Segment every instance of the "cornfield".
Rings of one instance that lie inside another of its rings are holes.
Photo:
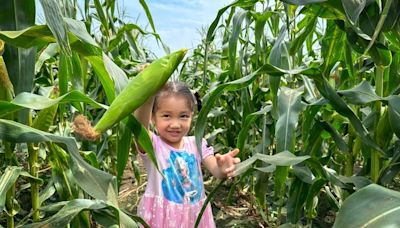
[[[145,149],[155,164],[155,156],[149,137],[131,114],[171,76],[188,84],[203,100],[192,130],[199,148],[203,136],[220,154],[239,147],[241,162],[237,167],[235,180],[219,181],[212,179],[207,200],[213,203],[219,192],[226,191],[226,205],[233,204],[239,192],[246,195],[249,209],[254,209],[259,221],[247,226],[279,227],[394,227],[399,225],[400,195],[399,191],[400,147],[400,0],[265,0],[237,0],[220,9],[204,32],[202,41],[185,55],[186,49],[171,52],[157,32],[150,8],[144,0],[139,1],[149,26],[129,23],[119,14],[118,1],[98,0],[3,0],[0,12],[0,227],[88,227],[105,226],[138,227],[146,224],[141,218],[123,208],[118,200],[123,174],[128,164],[133,166],[132,178],[141,183],[142,172],[136,160],[136,143]],[[89,119],[81,122],[95,126],[96,135],[91,142],[78,135],[75,120],[80,114]],[[165,51],[166,57],[157,56],[144,44],[148,38],[155,39]],[[46,23],[39,25],[35,24],[36,4],[42,5]],[[322,221],[329,212],[334,221]],[[238,223],[228,226],[239,227],[246,225]],[[159,74],[162,79],[150,77]]]

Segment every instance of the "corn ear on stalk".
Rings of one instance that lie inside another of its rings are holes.
[[[2,56],[4,52],[4,41],[2,40],[0,40],[0,56]]]
[[[4,41],[0,40],[0,100],[10,101],[13,99],[14,95],[13,85],[12,84],[9,78],[9,75],[3,58],[2,55],[4,51]]]
[[[92,129],[90,123],[84,116],[77,116],[74,121],[73,128],[75,133],[88,140],[97,140],[100,136],[101,133],[110,128],[115,124],[130,114],[139,107],[150,97],[156,93],[167,81],[182,60],[188,49],[182,49],[173,53],[172,53],[154,61],[128,83],[128,84],[115,99],[99,121]]]

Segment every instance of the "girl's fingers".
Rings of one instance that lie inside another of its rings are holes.
[[[232,172],[234,171],[236,167],[233,165],[225,169],[226,174],[227,173]]]
[[[217,162],[218,165],[223,165],[226,159],[225,160],[225,156],[218,153],[218,154],[215,155]]]
[[[235,149],[229,152],[232,157],[234,157],[239,153],[239,149],[235,148]]]

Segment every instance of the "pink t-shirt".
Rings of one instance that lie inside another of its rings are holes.
[[[163,173],[164,177],[158,172],[146,154],[142,154],[143,161],[148,173],[148,181],[146,190],[139,204],[138,210],[138,214],[153,228],[172,227],[193,228],[197,217],[206,199],[203,182],[203,176],[201,170],[201,161],[208,156],[213,154],[213,147],[208,147],[206,142],[203,138],[202,145],[202,158],[198,152],[194,136],[183,137],[183,147],[180,149],[175,149],[166,143],[157,135],[151,134],[152,141],[159,169]],[[210,205],[208,205],[202,217],[199,227],[213,228],[215,225]]]

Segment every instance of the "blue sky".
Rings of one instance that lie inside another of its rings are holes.
[[[218,10],[231,2],[231,0],[146,0],[147,3],[153,18],[157,32],[159,33],[163,41],[170,47],[172,51],[185,47],[186,48],[192,48],[201,42],[201,38],[200,31],[208,27],[216,17]],[[135,23],[137,18],[139,19],[137,23],[144,27],[148,24],[144,11],[137,0],[136,1],[128,0],[118,0],[120,7],[125,6],[125,13],[128,19]],[[149,41],[148,46],[157,53],[159,56],[163,54],[162,50],[156,46],[155,42]],[[150,31],[150,26],[146,29]]]
[[[201,38],[200,31],[207,28],[215,18],[219,9],[229,4],[232,0],[147,0],[146,2],[152,15],[156,30],[160,35],[162,40],[170,47],[171,51],[177,50],[181,48],[192,48],[201,42]],[[138,24],[147,31],[151,31],[146,15],[138,0],[116,0],[119,8],[123,11],[124,21]],[[155,39],[151,38],[145,44],[159,57],[164,55],[163,49],[157,46]],[[43,23],[44,17],[39,0],[35,0],[38,8],[37,17],[37,23]]]

